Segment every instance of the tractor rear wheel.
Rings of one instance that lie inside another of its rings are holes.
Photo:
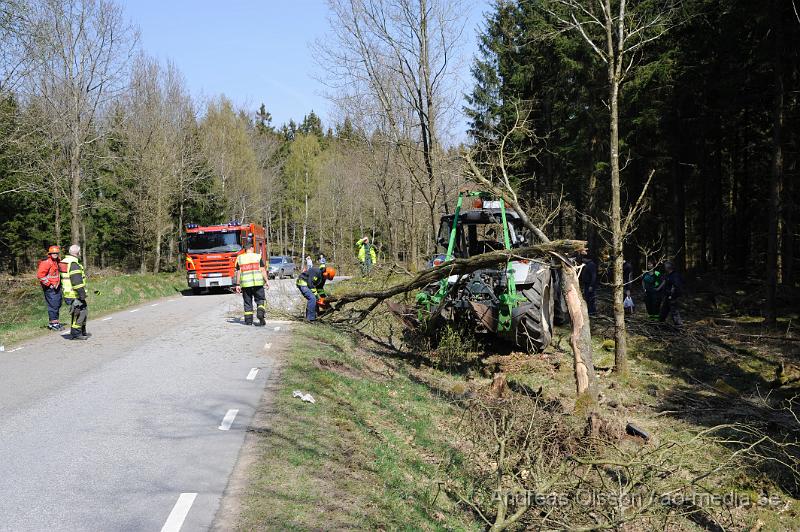
[[[541,352],[549,345],[552,339],[553,331],[554,303],[552,280],[549,268],[545,268],[539,271],[533,286],[520,292],[528,301],[523,302],[514,313],[515,336],[517,345],[530,352]]]

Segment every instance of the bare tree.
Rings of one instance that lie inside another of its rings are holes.
[[[0,0],[0,94],[8,94],[14,89],[29,67],[29,56],[25,53],[24,40],[25,27],[28,14],[28,3],[20,0]]]
[[[543,3],[544,8],[560,25],[563,31],[577,31],[606,68],[608,85],[609,131],[610,144],[611,190],[610,228],[613,259],[613,297],[615,332],[615,370],[624,375],[628,370],[624,305],[623,249],[626,233],[634,216],[630,212],[623,221],[621,201],[619,138],[619,98],[623,83],[631,74],[638,64],[643,48],[666,33],[674,21],[679,0],[659,0],[655,2],[616,0],[549,0]]]
[[[128,192],[132,199],[131,204],[139,235],[142,252],[140,266],[142,272],[146,271],[147,250],[152,248],[154,273],[160,271],[162,246],[166,234],[172,229],[172,211],[177,199],[180,181],[186,178],[185,173],[194,171],[192,166],[187,167],[185,156],[188,148],[183,145],[187,140],[184,130],[187,124],[187,117],[192,111],[192,104],[183,80],[176,67],[169,62],[164,68],[154,60],[141,55],[135,63],[130,84],[131,89],[124,101],[124,109],[129,115],[122,126],[122,134],[128,147],[131,181],[136,184]]]
[[[25,39],[26,53],[31,60],[32,74],[27,77],[27,94],[32,103],[41,108],[47,119],[38,124],[47,136],[56,140],[60,146],[65,163],[71,222],[71,238],[74,243],[81,241],[81,200],[83,172],[88,149],[104,135],[98,120],[107,104],[122,94],[126,87],[127,70],[138,40],[138,32],[125,21],[121,7],[106,0],[41,0],[32,4],[29,31]]]
[[[226,204],[225,209],[228,216],[242,220],[249,216],[259,220],[262,204],[262,181],[257,156],[248,133],[248,121],[246,116],[235,111],[232,102],[223,95],[209,103],[200,127],[202,149],[214,176],[218,181]]]
[[[333,47],[329,38],[317,45],[318,57],[328,75],[326,80],[335,92],[333,99],[369,136],[392,142],[416,193],[425,204],[431,227],[438,225],[438,211],[446,202],[449,188],[448,175],[442,168],[443,153],[440,126],[448,120],[457,99],[454,88],[454,55],[463,27],[463,11],[458,0],[328,0],[333,14],[331,19]],[[379,161],[378,172],[385,161]]]

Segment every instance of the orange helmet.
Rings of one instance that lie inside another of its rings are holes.
[[[323,271],[322,273],[324,278],[328,280],[332,280],[334,277],[336,273],[335,269],[331,267],[326,267]]]
[[[53,254],[60,253],[60,247],[56,245],[53,245],[48,248],[48,254]]]

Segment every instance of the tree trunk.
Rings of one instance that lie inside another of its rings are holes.
[[[158,229],[155,236],[154,249],[154,258],[153,273],[155,274],[159,273],[160,269],[161,249],[161,243],[163,236],[163,231],[160,229]]]
[[[89,267],[89,255],[86,234],[86,228],[85,223],[81,223],[80,225],[82,245],[82,260],[84,267]]]
[[[71,243],[81,245],[80,236],[80,230],[81,226],[80,219],[80,187],[81,183],[80,162],[80,149],[77,138],[75,138],[71,147],[70,168],[69,167],[71,184],[70,199],[71,233]]]
[[[625,317],[623,302],[624,297],[623,274],[623,237],[621,223],[620,173],[619,164],[619,117],[618,113],[619,81],[615,72],[612,61],[609,67],[610,97],[611,192],[612,198],[611,213],[613,260],[613,300],[615,343],[615,370],[620,374],[626,374],[628,370],[626,338]]]
[[[782,280],[783,284],[790,287],[794,287],[794,271],[795,243],[794,232],[796,229],[794,225],[793,213],[794,207],[794,196],[795,192],[792,179],[786,179],[784,185],[784,191],[783,195],[784,199],[782,207],[783,219],[783,236],[782,241],[783,245],[782,262]],[[789,169],[791,174],[792,168]]]
[[[54,208],[55,212],[54,229],[55,232],[54,239],[56,245],[61,246],[61,215],[60,202],[57,193],[54,196]]]
[[[775,26],[775,48],[773,58],[774,82],[774,95],[772,149],[772,166],[768,189],[769,191],[768,210],[767,258],[765,286],[766,290],[766,323],[772,325],[776,323],[777,314],[776,291],[777,287],[779,214],[780,204],[780,190],[783,171],[782,133],[784,117],[784,94],[782,64],[782,30],[778,7],[776,4],[773,8],[775,14],[773,18]]]
[[[570,341],[574,357],[574,371],[577,397],[576,402],[576,410],[585,410],[597,404],[598,392],[596,377],[593,365],[593,353],[591,339],[590,321],[586,304],[582,297],[578,277],[574,268],[562,262],[562,273],[561,277],[562,291],[565,297],[570,315],[572,330]]]

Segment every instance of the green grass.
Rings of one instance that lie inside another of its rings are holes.
[[[258,464],[250,471],[250,485],[237,528],[244,530],[373,529],[472,530],[482,528],[438,490],[439,466],[442,457],[452,452],[440,424],[451,421],[455,410],[427,387],[412,380],[399,363],[381,360],[358,349],[349,338],[324,325],[298,327],[293,337],[268,429],[260,431]],[[311,392],[318,403],[310,405],[292,397],[292,390]],[[318,359],[331,360],[341,364],[333,369],[319,368]]]
[[[187,287],[183,272],[158,274],[130,274],[112,273],[88,277],[88,293],[87,298],[91,320],[102,315],[150,300],[175,294]],[[48,318],[43,294],[34,278],[8,280],[2,283],[5,303],[0,314],[0,344],[7,346],[36,336],[47,331]],[[68,308],[62,305],[60,318],[62,323],[69,324]]]

